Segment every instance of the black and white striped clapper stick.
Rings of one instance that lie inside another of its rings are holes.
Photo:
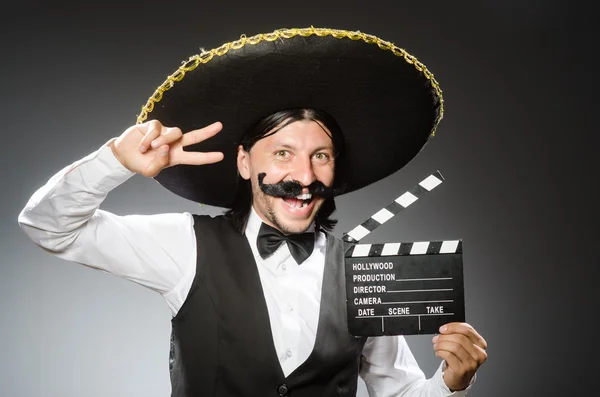
[[[344,255],[348,258],[358,258],[365,257],[372,258],[376,257],[395,256],[420,255],[455,254],[462,254],[462,240],[449,240],[443,241],[439,240],[437,241],[421,241],[415,242],[393,243],[371,244],[356,244],[351,246]]]
[[[342,239],[346,242],[355,243],[359,241],[372,231],[412,204],[420,198],[441,184],[444,180],[440,172],[438,171],[432,174],[397,198],[391,203],[373,215],[367,220],[353,229],[349,232],[343,235]]]

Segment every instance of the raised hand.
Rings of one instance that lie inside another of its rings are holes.
[[[436,355],[446,361],[447,365],[443,378],[449,389],[453,391],[463,390],[467,388],[476,371],[487,360],[487,343],[483,337],[470,325],[466,323],[448,323],[440,328],[441,334],[434,337],[432,341]]]
[[[111,142],[110,146],[116,158],[129,170],[148,177],[154,177],[163,169],[177,164],[198,165],[210,164],[223,160],[223,152],[185,152],[183,147],[203,141],[217,134],[222,128],[222,124],[217,122],[200,129],[190,131],[184,134],[179,128],[163,126],[159,121],[153,120],[142,124],[135,125],[129,128],[118,138]]]

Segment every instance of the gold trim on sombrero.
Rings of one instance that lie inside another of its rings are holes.
[[[170,89],[177,81],[181,81],[187,72],[192,71],[202,64],[206,64],[216,56],[223,56],[231,49],[240,49],[247,44],[255,45],[263,41],[274,41],[278,39],[289,39],[298,35],[306,37],[313,35],[324,37],[329,35],[339,39],[348,38],[352,40],[362,40],[369,44],[376,44],[383,50],[389,50],[395,55],[404,59],[407,63],[411,64],[428,79],[435,90],[440,102],[439,114],[432,129],[431,136],[434,136],[438,125],[443,117],[444,107],[442,92],[432,73],[427,69],[425,65],[401,48],[397,47],[392,43],[381,39],[375,36],[356,31],[351,31],[323,28],[304,28],[280,29],[271,33],[259,34],[251,37],[241,36],[239,40],[226,43],[217,48],[192,56],[186,61],[160,86],[156,90],[145,105],[137,119],[138,124],[143,123],[147,118],[149,113],[153,111],[155,104],[161,101],[164,92]]]

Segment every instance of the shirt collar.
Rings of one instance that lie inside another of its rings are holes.
[[[254,241],[256,239],[259,230],[262,223],[262,219],[258,215],[252,205],[250,212],[248,220],[246,224],[245,231],[246,236],[252,236]]]

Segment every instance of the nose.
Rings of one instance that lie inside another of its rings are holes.
[[[292,171],[290,174],[291,178],[304,186],[308,186],[312,183],[317,179],[313,168],[313,164],[309,156],[305,157],[299,157],[298,155],[295,159]]]

